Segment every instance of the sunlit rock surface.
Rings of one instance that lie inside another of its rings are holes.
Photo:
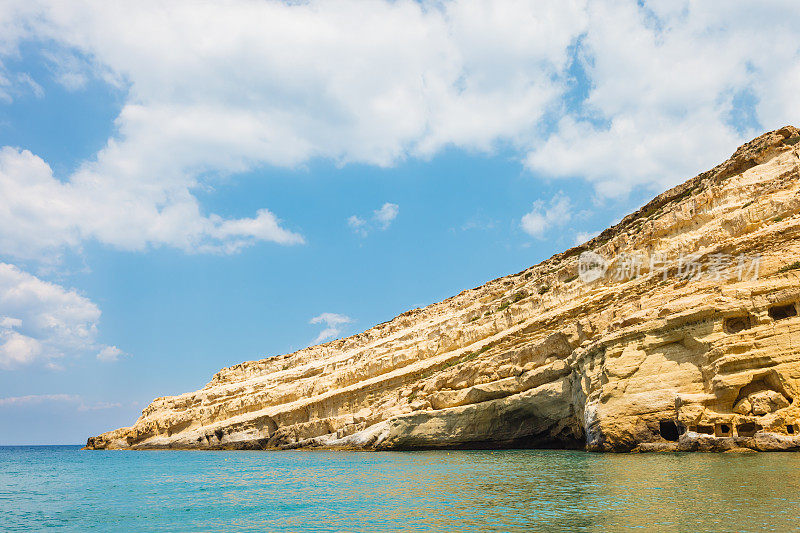
[[[284,355],[243,363],[220,371],[199,391],[153,400],[133,426],[88,439],[89,449],[338,447],[368,449],[537,446],[584,448],[597,451],[718,450],[736,449],[791,450],[800,448],[800,241],[800,137],[796,128],[786,127],[760,137],[739,148],[728,161],[663,194],[594,239],[520,273],[500,278],[423,309],[415,309],[357,335]],[[608,269],[590,269],[592,260]]]

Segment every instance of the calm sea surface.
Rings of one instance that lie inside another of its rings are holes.
[[[79,451],[78,447],[0,447],[0,531],[62,530],[69,531],[482,531],[667,531],[791,531],[800,529],[800,454],[762,454],[743,456],[703,454],[604,455],[570,451],[471,451],[389,453],[322,452],[183,452]]]

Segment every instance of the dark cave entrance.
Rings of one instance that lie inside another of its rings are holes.
[[[755,423],[751,422],[748,422],[737,425],[736,429],[738,437],[750,437],[754,436],[758,428]]]
[[[662,438],[669,441],[678,441],[680,433],[678,426],[675,421],[671,420],[664,421],[659,421],[659,432]]]
[[[797,316],[797,311],[793,303],[786,305],[774,306],[768,309],[769,316],[774,320],[781,320]]]
[[[731,424],[727,423],[719,423],[715,425],[714,434],[718,437],[732,437],[732,428]]]
[[[745,316],[732,317],[728,318],[724,321],[723,326],[725,333],[729,334],[733,334],[738,333],[751,327],[751,320],[749,315]]]

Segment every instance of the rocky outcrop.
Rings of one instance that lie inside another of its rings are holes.
[[[795,450],[800,446],[800,133],[787,126],[743,145],[724,163],[663,194],[594,239],[517,274],[498,279],[423,309],[415,309],[357,335],[284,355],[239,364],[219,371],[201,391],[153,400],[133,426],[88,439],[87,448],[255,448],[340,447],[364,449],[537,446],[585,448],[598,451],[709,450]]]

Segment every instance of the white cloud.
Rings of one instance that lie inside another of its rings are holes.
[[[78,411],[95,411],[100,410],[113,409],[122,407],[122,404],[118,402],[97,402],[88,404],[81,402],[78,408]]]
[[[520,227],[529,235],[538,238],[543,238],[547,230],[555,226],[560,226],[568,222],[572,217],[572,205],[570,200],[562,193],[558,193],[550,200],[549,205],[539,199],[533,203],[532,210],[523,216],[520,223]]]
[[[380,208],[374,211],[373,219],[374,219],[382,230],[387,229],[399,214],[399,205],[387,202]]]
[[[36,395],[30,395],[0,398],[0,408],[7,407],[22,407],[34,405],[39,405],[43,403],[55,403],[69,405],[77,405],[77,411],[92,411],[118,408],[122,406],[119,402],[102,402],[86,403],[79,395],[67,394],[38,394]]]
[[[92,67],[88,62],[80,58],[76,54],[63,50],[56,51],[46,51],[42,54],[46,60],[55,80],[69,91],[76,91],[84,88],[92,75],[91,72]]]
[[[795,96],[800,75],[800,43],[797,39],[800,10],[796,2],[767,2],[756,7],[745,2],[648,2],[644,8],[633,2],[608,1],[590,3],[587,31],[581,42],[582,63],[592,87],[579,110],[569,110],[558,123],[555,133],[529,152],[526,163],[533,170],[560,177],[581,177],[591,181],[602,196],[622,196],[635,186],[643,184],[654,190],[663,190],[717,164],[729,156],[738,144],[765,129],[775,129],[787,123],[800,123],[800,105]],[[731,123],[735,96],[749,93],[756,103],[753,113],[759,124],[746,124],[740,132]]]
[[[64,246],[76,247],[85,239],[93,239],[125,249],[141,250],[152,244],[169,244],[188,251],[232,252],[260,240],[289,244],[303,243],[302,237],[281,227],[278,219],[267,209],[260,209],[254,218],[227,220],[215,215],[203,216],[197,201],[185,187],[178,187],[157,180],[148,184],[135,175],[129,175],[129,181],[115,184],[96,169],[100,163],[85,164],[67,183],[58,181],[45,161],[26,150],[4,147],[0,151],[0,247],[7,255],[28,259],[42,258],[42,251],[57,251]],[[117,179],[125,175],[126,169],[120,169],[113,174]],[[126,165],[138,166],[140,162],[127,160]]]
[[[120,357],[126,355],[124,352],[115,346],[106,346],[97,353],[96,358],[101,361],[109,362],[113,362],[118,361]]]
[[[67,356],[78,356],[85,353],[98,352],[110,354],[114,347],[107,347],[97,343],[97,325],[101,312],[95,304],[76,292],[42,280],[9,264],[0,263],[0,369],[12,369],[39,361],[53,369],[60,368],[56,361]]]
[[[322,330],[312,344],[316,345],[324,341],[338,337],[342,331],[342,326],[353,322],[353,319],[345,315],[325,312],[311,319],[309,323],[312,324],[325,324],[326,327]]]
[[[574,244],[577,246],[585,243],[600,234],[597,232],[587,232],[583,231],[577,233],[574,240]]]
[[[451,2],[446,4],[347,0],[296,3],[236,1],[224,3],[171,2],[167,7],[155,2],[134,5],[90,2],[51,3],[24,0],[0,7],[0,26],[11,31],[0,40],[0,50],[9,52],[25,38],[48,43],[47,61],[59,83],[79,89],[89,75],[104,78],[127,91],[127,98],[115,123],[117,130],[106,146],[70,176],[53,176],[45,162],[19,149],[4,155],[27,163],[5,179],[15,196],[0,196],[21,209],[8,209],[0,233],[19,254],[34,255],[43,250],[20,245],[25,241],[54,248],[78,245],[87,238],[132,251],[163,244],[193,251],[232,252],[260,240],[288,244],[303,242],[299,235],[280,226],[272,214],[228,222],[204,213],[192,192],[198,187],[266,164],[293,167],[320,156],[342,164],[355,162],[386,166],[410,156],[428,156],[449,145],[487,151],[500,142],[524,143],[558,92],[560,74],[568,62],[567,47],[586,24],[578,2]],[[33,189],[24,171],[34,172],[40,183]],[[92,74],[80,58],[91,61]]]
[[[364,218],[354,215],[350,216],[347,220],[348,225],[354,233],[361,237],[367,237],[372,230],[386,231],[399,214],[399,205],[389,202],[385,202],[380,208],[373,211],[372,224]]]
[[[361,218],[356,215],[352,215],[347,219],[347,223],[350,228],[358,235],[362,237],[368,236],[367,221]]]
[[[797,2],[727,3],[604,1],[457,0],[448,2],[358,0],[200,3],[189,1],[135,3],[7,1],[0,8],[0,59],[12,56],[22,41],[35,40],[47,47],[46,60],[57,82],[78,90],[90,76],[105,80],[124,92],[124,102],[107,145],[70,176],[54,176],[45,162],[27,151],[5,148],[0,196],[0,248],[10,255],[28,257],[79,245],[88,238],[131,251],[165,245],[189,251],[232,253],[259,241],[299,245],[303,236],[283,226],[273,212],[263,208],[251,217],[229,220],[204,211],[194,191],[266,165],[296,167],[316,158],[389,167],[409,157],[429,157],[448,147],[491,153],[499,146],[516,153],[530,170],[551,177],[587,179],[602,197],[623,195],[638,185],[660,190],[717,163],[757,130],[800,122],[800,43],[797,39],[800,11]],[[731,125],[735,97],[751,94],[755,122],[740,130]],[[585,93],[575,89],[573,65],[581,65],[586,77]],[[24,74],[0,70],[0,84],[20,83]]]
[[[71,403],[80,401],[80,397],[76,395],[64,394],[46,394],[42,395],[31,395],[0,398],[0,407],[35,405],[47,402],[66,403]]]
[[[27,73],[9,73],[0,61],[0,103],[11,103],[15,98],[23,95],[32,94],[37,98],[42,98],[44,95],[44,89]]]

